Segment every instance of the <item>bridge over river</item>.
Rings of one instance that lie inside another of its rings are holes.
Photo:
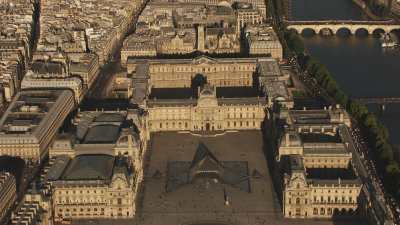
[[[400,103],[400,97],[363,97],[359,98],[354,98],[354,100],[356,100],[360,102],[360,103],[367,104],[377,104],[384,105],[392,103]]]
[[[284,21],[287,26],[287,29],[291,30],[295,30],[299,33],[302,33],[306,29],[314,30],[313,31],[318,34],[322,30],[330,30],[335,35],[339,30],[343,29],[347,29],[351,34],[355,34],[359,30],[364,30],[371,34],[377,30],[381,30],[388,33],[394,30],[400,29],[400,23],[393,20],[370,21],[339,20],[333,20],[311,21],[291,21],[288,20]]]

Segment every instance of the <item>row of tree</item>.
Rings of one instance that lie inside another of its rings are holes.
[[[385,187],[393,196],[400,200],[400,151],[391,145],[389,139],[389,134],[387,129],[377,118],[373,113],[369,112],[366,106],[357,101],[351,100],[339,86],[333,77],[325,66],[315,58],[304,54],[304,45],[300,36],[295,32],[291,31],[287,31],[284,36],[290,50],[297,55],[298,61],[303,70],[308,72],[318,83],[321,87],[325,89],[330,96],[339,104],[346,108],[347,110],[358,123],[363,134],[367,139],[367,143],[372,150],[373,160],[376,166],[379,175],[382,179]]]

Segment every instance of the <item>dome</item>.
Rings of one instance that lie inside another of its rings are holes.
[[[136,133],[131,130],[127,130],[122,133],[117,142],[117,146],[122,147],[127,147],[131,144],[132,146],[137,147],[140,140],[140,139],[137,133]]]

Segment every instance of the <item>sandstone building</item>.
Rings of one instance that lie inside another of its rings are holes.
[[[18,156],[26,160],[36,161],[40,161],[47,155],[49,146],[54,136],[71,110],[75,107],[74,94],[69,90],[25,90],[18,93],[14,98],[7,110],[0,119],[0,155]]]
[[[278,102],[290,108],[293,104],[292,98],[286,87],[287,77],[283,76],[276,60],[269,58],[234,58],[216,59],[202,56],[194,59],[156,60],[128,60],[127,68],[134,81],[133,94],[132,100],[148,112],[147,119],[149,132],[182,130],[195,131],[216,131],[244,129],[260,129],[262,123],[267,116],[267,108]]]
[[[24,197],[21,203],[17,206],[16,210],[12,213],[11,224],[14,225],[53,225],[53,215],[52,210],[51,199],[41,191],[39,191],[35,188],[28,190],[28,192]]]
[[[7,172],[0,172],[0,222],[4,222],[3,220],[9,211],[10,209],[14,204],[17,196],[16,189],[16,181],[15,177],[11,174]]]
[[[347,130],[350,125],[350,118],[344,110],[339,108],[330,108],[322,110],[290,110],[286,118],[286,126],[279,145],[279,152],[278,159],[282,169],[283,175],[283,194],[282,192],[283,212],[285,217],[294,218],[328,218],[355,214],[359,206],[359,200],[362,187],[361,181],[357,176],[354,168],[352,164],[352,146],[348,142],[352,138]]]
[[[51,169],[52,173],[48,178],[52,185],[53,189],[53,205],[55,220],[65,219],[92,218],[132,218],[135,214],[135,197],[139,181],[137,174],[136,168],[132,167],[127,157],[96,154],[90,155],[80,155],[71,159],[67,156],[62,156],[57,158],[55,163]]]

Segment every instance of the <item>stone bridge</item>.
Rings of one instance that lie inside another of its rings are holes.
[[[294,30],[300,33],[307,29],[313,30],[317,35],[322,30],[328,30],[335,34],[340,30],[344,29],[349,31],[351,34],[355,34],[359,30],[364,30],[370,34],[378,30],[385,31],[383,32],[388,33],[392,31],[400,28],[400,24],[392,20],[378,21],[362,21],[340,20],[328,20],[324,21],[285,21],[288,30]]]

